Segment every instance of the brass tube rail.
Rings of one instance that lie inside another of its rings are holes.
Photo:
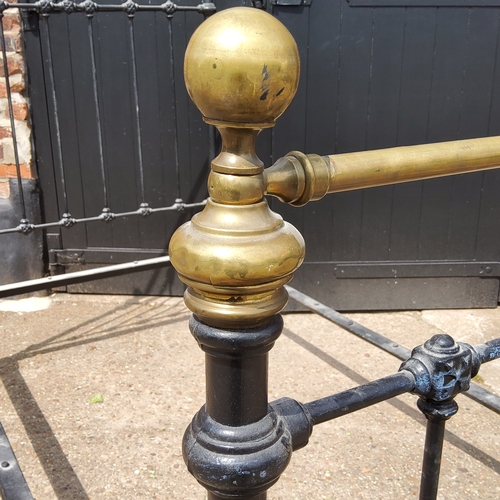
[[[276,196],[286,202],[299,207],[310,201],[318,200],[326,194],[385,185],[498,168],[500,164],[500,136],[483,138],[366,151],[323,156],[307,155],[297,152],[292,152],[280,159],[266,171],[267,185],[267,194]]]
[[[395,148],[326,156],[333,169],[329,192],[352,190],[361,187],[370,187],[461,173],[494,168],[500,166],[500,137],[490,137],[484,138]]]

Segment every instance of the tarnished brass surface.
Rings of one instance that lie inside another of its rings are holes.
[[[216,327],[239,328],[251,327],[264,323],[286,305],[287,294],[283,286],[289,281],[304,258],[304,242],[300,233],[270,210],[264,198],[266,189],[263,164],[255,154],[255,140],[261,129],[272,126],[291,101],[298,86],[299,62],[297,47],[291,35],[281,23],[267,13],[252,8],[233,8],[216,14],[203,23],[194,34],[187,48],[185,62],[185,80],[190,96],[203,113],[205,121],[217,125],[222,137],[222,152],[212,162],[208,183],[210,198],[204,210],[174,233],[169,246],[171,261],[181,280],[189,286],[185,294],[186,304],[203,322]]]
[[[270,211],[265,201],[247,205],[223,205],[210,200],[205,209],[188,223],[176,231],[170,243],[171,260],[181,279],[190,287],[185,296],[187,306],[207,323],[219,326],[246,326],[263,321],[283,308],[287,300],[281,289],[292,277],[295,270],[303,260],[304,244],[301,236],[292,226],[284,222],[280,216]]]
[[[321,157],[313,154],[306,155],[299,152],[292,152],[280,159],[271,167],[265,171],[266,193],[277,197],[284,202],[297,206],[322,198],[325,194],[411,181],[496,168],[500,167],[500,136],[474,139],[368,151],[333,155]]]
[[[281,201],[296,206],[302,206],[311,201],[319,200],[327,194],[329,189],[333,171],[331,163],[323,157],[315,154],[305,154],[297,151],[294,151],[281,158],[271,167],[265,170],[264,174],[266,186],[266,194],[278,197]]]
[[[403,182],[496,168],[500,166],[500,137],[489,137],[467,140],[412,146],[345,154],[333,155],[327,157],[332,167],[329,192],[334,192]]]
[[[239,7],[221,11],[208,19],[196,30],[187,47],[184,68],[186,84],[189,94],[204,116],[205,121],[215,124],[235,124],[259,129],[273,126],[276,120],[289,105],[297,89],[299,78],[299,58],[297,46],[293,38],[286,28],[276,19],[265,12],[254,8]]]

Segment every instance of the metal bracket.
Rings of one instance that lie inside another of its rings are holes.
[[[500,4],[500,0],[480,0],[474,2],[470,0],[347,0],[350,7],[453,7],[472,8],[489,7],[498,7]]]
[[[290,7],[297,6],[310,6],[312,2],[312,0],[272,0],[270,1],[271,5],[282,6],[286,6]]]
[[[265,10],[267,7],[267,0],[251,0],[251,6],[255,8]],[[215,158],[215,155],[214,156]]]
[[[370,262],[337,262],[334,269],[334,274],[337,279],[374,279],[409,278],[454,277],[469,277],[496,278],[500,277],[500,263],[491,261],[485,262],[455,261],[395,261],[391,262],[374,261]]]

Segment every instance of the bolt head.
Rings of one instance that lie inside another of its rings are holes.
[[[424,347],[430,351],[437,354],[450,354],[458,352],[459,347],[451,336],[446,334],[436,334],[432,338],[425,342]]]

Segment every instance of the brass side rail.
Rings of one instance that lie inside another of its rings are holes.
[[[491,137],[422,145],[398,147],[386,149],[322,156],[292,152],[280,159],[271,167],[265,171],[267,186],[267,194],[275,196],[287,203],[300,207],[310,201],[318,200],[327,194],[332,193],[399,183],[498,168],[500,164],[500,137]]]

